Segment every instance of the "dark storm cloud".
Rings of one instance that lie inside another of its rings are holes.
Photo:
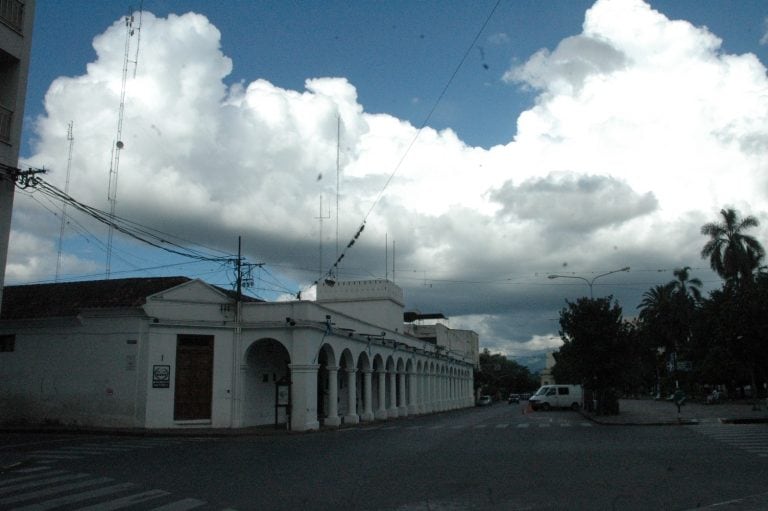
[[[502,205],[501,216],[535,221],[542,224],[548,229],[565,230],[572,232],[590,232],[607,226],[619,224],[650,213],[657,209],[658,202],[652,193],[639,194],[624,182],[609,176],[578,175],[570,173],[551,174],[544,178],[530,179],[517,186],[508,181],[502,187],[491,194],[491,199]]]

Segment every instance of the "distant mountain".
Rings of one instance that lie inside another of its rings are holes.
[[[546,354],[543,353],[538,355],[523,356],[517,357],[509,357],[513,360],[519,364],[524,366],[528,368],[531,373],[540,373],[546,366]]]

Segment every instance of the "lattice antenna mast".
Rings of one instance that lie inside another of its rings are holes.
[[[328,208],[327,215],[323,216],[323,200],[322,195],[320,196],[319,215],[316,219],[319,221],[319,278],[322,278],[323,270],[323,220],[330,218],[330,207]]]
[[[55,280],[57,283],[60,275],[61,265],[63,240],[64,232],[67,221],[67,203],[65,202],[62,207],[60,234],[58,244],[58,250]],[[69,194],[71,167],[74,140],[73,131],[73,125],[74,121],[70,121],[68,126],[67,139],[69,142],[67,164],[66,171],[65,192],[68,196]]]
[[[336,256],[338,259],[339,253],[339,229],[340,209],[339,205],[340,189],[340,127],[341,125],[340,116],[337,116],[337,137],[336,160]]]
[[[114,221],[117,200],[118,174],[121,150],[125,147],[122,139],[122,131],[124,116],[126,88],[129,64],[133,62],[135,71],[138,62],[138,47],[134,61],[129,60],[131,42],[131,38],[136,32],[134,28],[134,17],[132,13],[125,17],[126,31],[124,57],[122,72],[121,90],[116,135],[114,144],[112,148],[109,175],[108,200],[110,206],[109,219]],[[107,245],[106,278],[109,279],[111,274],[111,261],[114,230],[111,222],[109,228]]]

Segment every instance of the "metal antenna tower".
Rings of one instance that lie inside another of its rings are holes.
[[[60,275],[63,239],[67,216],[67,203],[64,201],[62,208],[60,231],[55,279],[57,283]],[[67,139],[69,143],[66,173],[65,189],[64,190],[67,195],[69,194],[70,178],[72,157],[74,140],[73,131],[73,125],[74,121],[70,121],[68,125]]]
[[[319,278],[322,278],[323,270],[323,220],[331,218],[329,206],[327,216],[323,216],[323,207],[322,194],[320,197],[319,216],[315,218],[319,220]]]
[[[118,173],[121,150],[125,147],[122,138],[122,129],[124,116],[126,88],[129,63],[134,63],[134,70],[138,63],[138,47],[137,45],[136,57],[132,62],[129,58],[131,43],[131,39],[135,32],[134,25],[134,17],[132,13],[125,17],[126,31],[124,58],[122,72],[121,92],[116,135],[114,144],[112,148],[109,175],[108,200],[110,207],[109,217],[110,221],[107,244],[106,279],[109,279],[111,274],[111,260],[114,231],[113,222],[115,215],[117,199],[118,177]],[[138,29],[140,32],[140,25]]]
[[[340,193],[339,189],[340,185],[340,115],[337,115],[337,135],[336,168],[336,257],[339,258],[339,220],[340,216],[339,199]],[[322,273],[322,266],[321,271]]]

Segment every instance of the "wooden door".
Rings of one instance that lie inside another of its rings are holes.
[[[214,337],[205,335],[178,335],[177,340],[175,387],[174,414],[174,420],[202,420],[211,418],[213,371],[213,345]]]

